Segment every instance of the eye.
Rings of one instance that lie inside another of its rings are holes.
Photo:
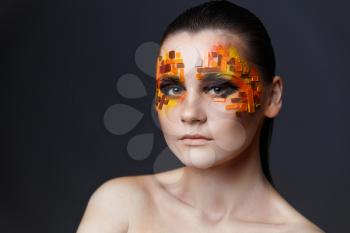
[[[207,93],[212,96],[217,97],[225,98],[230,95],[234,93],[234,92],[238,90],[238,88],[230,84],[223,84],[221,85],[216,85],[210,86],[205,88],[205,93]]]
[[[166,95],[172,97],[174,97],[181,96],[183,91],[184,91],[184,88],[178,85],[169,85],[167,86],[161,86],[160,90]]]
[[[210,88],[211,89],[207,92],[210,92],[212,89],[214,93],[217,94],[221,94],[223,90],[223,88],[218,86],[217,86]]]

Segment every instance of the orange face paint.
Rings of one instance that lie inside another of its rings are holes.
[[[175,78],[173,77],[178,77],[178,82],[184,86],[184,65],[182,57],[180,52],[176,52],[173,50],[171,51],[166,51],[164,56],[159,56],[157,60],[156,73],[156,100],[155,105],[156,103],[157,110],[162,110],[164,105],[167,105],[168,107],[175,106],[179,101],[181,102],[185,98],[185,94],[183,94],[177,98],[171,98],[160,91],[160,82],[166,78],[163,77]]]
[[[234,97],[227,96],[227,98],[211,98],[215,102],[225,103],[225,110],[236,110],[242,112],[246,112],[253,113],[260,105],[262,90],[261,78],[257,70],[249,65],[246,61],[241,58],[236,48],[232,47],[225,47],[221,45],[215,45],[208,53],[206,65],[203,63],[196,65],[196,78],[201,81],[207,74],[214,73],[223,76],[235,86],[238,87],[239,95]],[[165,77],[177,77],[177,81],[184,87],[184,64],[180,52],[172,51],[166,51],[164,55],[158,57],[156,71],[156,106],[158,111],[163,109],[164,104],[168,107],[174,106],[185,99],[186,94],[185,92],[175,98],[166,95],[160,91],[160,82]]]

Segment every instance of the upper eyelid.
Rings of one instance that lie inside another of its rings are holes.
[[[239,88],[235,84],[228,80],[215,80],[213,81],[209,81],[201,83],[201,87],[204,89],[216,86],[230,86],[234,88]]]
[[[226,76],[224,74],[216,73],[208,73],[206,74],[205,74],[200,83],[200,86],[202,89],[208,87],[210,84],[210,86],[219,85],[225,85],[223,84],[230,85],[236,87],[238,87],[228,79],[224,78],[222,78],[222,76]],[[184,84],[185,83],[180,82],[180,78],[178,76],[172,75],[162,75],[160,79],[160,85],[163,86],[168,85],[178,85],[184,87],[182,88],[186,88]]]
[[[212,85],[218,85],[227,84],[231,84],[233,83],[228,80],[205,80],[207,81],[203,81],[201,82],[201,86]]]

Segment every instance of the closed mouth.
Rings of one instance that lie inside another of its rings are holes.
[[[213,139],[202,135],[200,134],[186,134],[180,138],[181,142],[182,142],[186,145],[191,146],[200,146],[205,145],[213,141]]]
[[[183,136],[179,139],[182,140],[188,139],[193,140],[212,140],[211,138],[198,134],[187,134]]]

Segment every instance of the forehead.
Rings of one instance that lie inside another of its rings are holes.
[[[247,50],[244,43],[242,42],[241,38],[227,31],[219,29],[205,29],[195,33],[191,32],[184,31],[173,34],[167,37],[162,46],[160,50],[160,55],[164,54],[168,51],[174,50],[177,52],[181,52],[182,58],[184,59],[184,63],[188,65],[196,62],[192,62],[197,58],[206,59],[209,52],[213,50],[213,46],[217,45],[221,45],[225,47],[225,48],[232,47],[236,48],[241,56],[244,57],[245,51]]]

